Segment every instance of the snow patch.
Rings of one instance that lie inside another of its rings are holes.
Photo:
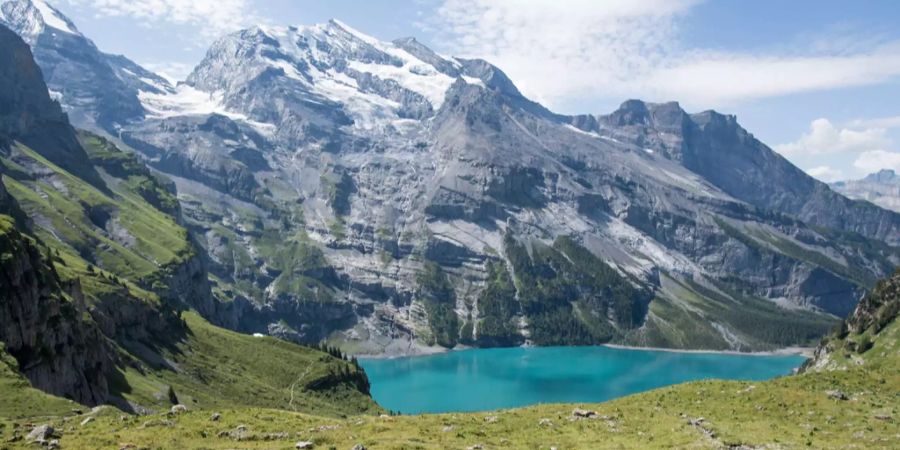
[[[46,26],[65,32],[72,34],[79,34],[79,32],[54,8],[42,0],[32,0],[32,4],[38,9]]]
[[[418,93],[427,99],[434,109],[439,109],[443,102],[447,91],[453,83],[454,79],[439,72],[433,67],[413,58],[407,59],[402,67],[388,65],[365,63],[357,61],[350,61],[348,65],[351,69],[371,74],[382,79],[395,81],[401,86],[411,91]]]
[[[171,92],[155,93],[140,90],[138,96],[146,111],[148,118],[161,119],[174,117],[218,114],[234,120],[242,121],[264,133],[272,133],[275,129],[275,125],[250,120],[246,115],[229,111],[223,106],[223,93],[210,93],[199,90],[182,83]]]
[[[462,75],[461,77],[467,84],[481,86],[479,87],[486,88],[486,85],[481,79],[474,77]]]

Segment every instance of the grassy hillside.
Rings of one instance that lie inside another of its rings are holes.
[[[487,413],[383,417],[365,416],[337,419],[266,409],[221,409],[221,421],[210,421],[211,411],[193,411],[173,417],[162,415],[128,418],[102,417],[86,426],[76,426],[84,417],[55,421],[63,427],[70,426],[60,439],[64,448],[118,448],[129,442],[144,448],[291,448],[299,440],[313,441],[316,447],[348,449],[360,443],[371,449],[408,448],[438,449],[483,447],[488,448],[728,448],[743,445],[747,448],[891,448],[897,442],[900,380],[896,370],[870,374],[858,369],[849,372],[808,374],[759,383],[706,381],[665,388],[597,405],[551,405]],[[576,406],[597,412],[597,418],[577,419],[571,414]],[[846,394],[847,400],[835,399],[830,392],[838,390]]]
[[[352,364],[319,351],[269,337],[255,337],[233,332],[211,325],[194,312],[185,312],[183,316],[186,327],[185,337],[159,349],[156,358],[147,358],[120,371],[121,376],[112,387],[130,402],[158,411],[166,411],[173,405],[168,395],[170,386],[180,402],[191,408],[232,408],[244,406],[255,406],[307,412],[332,416],[381,411],[367,394],[368,382],[363,372]],[[152,349],[133,348],[133,353],[153,355]]]
[[[120,277],[149,286],[163,268],[192,256],[193,247],[187,238],[187,231],[178,225],[175,218],[154,206],[141,195],[142,189],[146,190],[150,179],[126,172],[117,172],[119,178],[106,174],[106,190],[97,187],[61,168],[24,145],[16,145],[7,157],[0,159],[5,168],[3,180],[8,190],[35,224],[34,231],[41,240],[62,254],[87,261]],[[100,153],[112,153],[108,150],[86,145],[89,155]]]

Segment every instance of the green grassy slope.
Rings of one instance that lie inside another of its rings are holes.
[[[193,247],[187,238],[187,231],[178,225],[173,217],[161,211],[142,197],[139,190],[140,182],[133,180],[133,175],[121,175],[125,178],[109,177],[109,191],[103,191],[57,166],[28,147],[16,145],[9,157],[1,158],[7,174],[2,178],[8,190],[35,224],[35,233],[45,243],[61,253],[85,260],[126,279],[150,285],[163,267],[177,263],[193,254]],[[92,147],[86,146],[92,155]]]
[[[117,448],[128,442],[144,448],[293,448],[298,440],[314,441],[316,448],[349,448],[360,443],[371,449],[412,448],[432,449],[465,448],[481,444],[486,448],[546,449],[551,448],[726,448],[744,445],[748,448],[892,448],[897,439],[898,389],[900,381],[896,371],[870,374],[857,370],[845,373],[821,373],[790,377],[762,383],[703,381],[661,389],[597,405],[553,405],[486,413],[385,417],[363,416],[344,419],[333,419],[268,409],[221,409],[222,420],[211,422],[210,411],[195,411],[172,417],[160,415],[131,418],[124,422],[114,417],[101,418],[85,427],[74,426],[61,439],[64,448]],[[598,418],[577,420],[571,416],[575,406],[596,411]],[[828,393],[836,389],[848,394],[848,400],[837,400]],[[242,439],[237,443],[240,425],[245,426]],[[83,419],[79,417],[58,423],[76,423]]]
[[[368,382],[363,372],[352,364],[318,351],[269,337],[255,337],[232,332],[211,325],[194,312],[185,312],[183,316],[187,330],[184,338],[158,351],[161,357],[155,366],[147,363],[125,369],[114,388],[118,388],[123,397],[144,407],[156,410],[167,410],[171,405],[168,395],[169,385],[173,388],[179,402],[191,408],[231,408],[245,406],[255,406],[308,412],[329,416],[366,413],[380,411],[372,399],[362,392],[368,390]]]

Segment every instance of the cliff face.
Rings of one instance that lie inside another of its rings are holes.
[[[30,48],[17,34],[0,25],[0,76],[0,144],[16,140],[37,149],[44,156],[96,186],[102,184],[96,171],[89,163],[86,155],[78,143],[75,132],[69,123],[59,104],[51,98],[41,70],[34,60]]]
[[[0,216],[0,313],[0,338],[5,344],[8,352],[17,359],[21,371],[35,387],[56,395],[63,396],[88,405],[98,404],[106,400],[108,393],[106,373],[112,367],[110,351],[102,335],[88,315],[77,284],[63,286],[51,264],[32,239],[19,232],[10,216]]]

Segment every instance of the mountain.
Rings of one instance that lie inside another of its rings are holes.
[[[875,204],[883,208],[895,211],[900,212],[900,177],[893,170],[885,169],[867,176],[859,180],[843,181],[832,183],[831,188],[852,199],[865,200]]]
[[[185,82],[175,87],[122,89],[139,102],[135,113],[111,114],[95,128],[112,144],[136,152],[152,169],[172,179],[185,227],[201,246],[216,302],[203,312],[210,321],[246,333],[264,333],[307,344],[326,340],[354,353],[403,354],[426,351],[426,347],[618,343],[666,347],[757,350],[814,342],[900,261],[900,215],[863,202],[849,200],[803,173],[740,127],[735,118],[710,111],[690,115],[676,103],[653,104],[631,99],[609,115],[560,116],[523,96],[503,71],[485,61],[443,57],[410,37],[384,43],[335,20],[310,27],[253,27],[218,39]],[[76,106],[62,98],[73,117],[96,117],[99,103]],[[67,68],[71,62],[38,58],[39,64]],[[40,39],[34,43],[37,55],[54,48]],[[104,84],[73,81],[69,91]]]
[[[144,96],[149,118],[120,134],[126,143],[146,155],[153,166],[175,176],[187,220],[212,257],[211,270],[227,297],[247,298],[235,305],[232,327],[311,341],[327,338],[362,352],[409,352],[419,343],[492,345],[593,343],[611,340],[643,345],[756,349],[809,340],[829,327],[831,320],[810,310],[845,316],[867,288],[896,265],[898,233],[898,215],[835,194],[754,139],[730,117],[711,112],[689,115],[675,103],[654,105],[632,100],[610,115],[569,117],[556,114],[525,98],[499,69],[484,61],[443,58],[411,38],[383,43],[337,21],[306,27],[256,27],[221,38],[174,95]],[[290,329],[271,324],[285,320]]]
[[[94,43],[79,32],[74,23],[55,8],[43,0],[2,0],[0,4],[0,22],[20,35],[32,48],[35,57],[43,71],[47,85],[55,98],[60,101],[76,125],[81,127],[114,130],[122,123],[143,118],[144,110],[138,97],[140,92],[159,93],[173,89],[165,79],[141,67],[123,56],[106,54],[98,50]]]
[[[292,407],[295,400],[304,410],[336,415],[379,410],[368,394],[368,381],[363,371],[334,350],[328,353],[275,340],[242,335],[213,326],[189,309],[213,316],[215,310],[203,256],[182,223],[180,207],[169,182],[156,175],[131,153],[124,153],[104,137],[72,128],[59,104],[52,100],[27,43],[10,30],[0,25],[0,229],[0,417],[10,417],[70,410],[81,405],[111,404],[123,411],[143,414],[168,409],[180,401],[196,407],[235,406]],[[297,368],[304,368],[304,377],[297,379]]]

